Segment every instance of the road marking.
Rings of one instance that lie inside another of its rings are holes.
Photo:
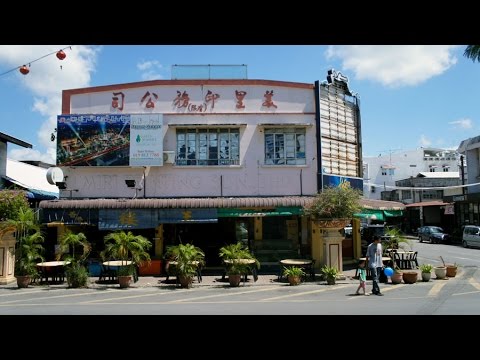
[[[338,290],[346,287],[350,285],[340,285],[342,286],[328,287],[317,290],[303,292],[292,294],[285,295],[269,298],[263,299],[258,300],[260,301],[269,301],[299,296],[311,294],[315,293],[319,293],[327,291]]]
[[[436,281],[435,283],[430,290],[427,295],[428,296],[437,296],[440,291],[447,283],[446,281],[440,282],[442,281]]]
[[[38,290],[35,290],[23,292],[19,292],[15,290],[15,292],[13,293],[1,294],[0,297],[11,296],[18,295],[29,294],[38,292]]]
[[[468,291],[470,292],[457,293],[451,295],[453,296],[465,295],[479,293],[480,291]]]
[[[383,293],[394,290],[400,288],[401,288],[406,285],[404,284],[396,284],[395,286],[387,287],[382,287],[381,292]],[[350,301],[356,299],[362,298],[365,296],[361,295],[358,295],[360,296],[352,296],[354,297],[347,299]],[[376,296],[370,292],[370,296]]]
[[[254,290],[249,291],[233,292],[235,293],[221,294],[209,295],[192,298],[190,298],[175,300],[170,301],[170,303],[188,302],[189,301],[203,299],[213,298],[217,297],[234,296],[238,295],[254,293],[266,291],[271,291],[276,290],[279,288],[270,286],[268,287],[262,288],[258,288]]]
[[[477,281],[476,282],[474,278],[470,278],[468,282],[472,285],[475,289],[480,290],[480,285]]]
[[[87,296],[104,294],[103,292],[99,293],[89,292],[87,293],[80,293],[61,295],[53,296],[41,297],[37,297],[30,299],[22,299],[3,302],[3,304],[8,304],[18,302],[36,300],[52,299],[57,298],[75,297],[80,296]]]
[[[176,294],[191,291],[190,289],[176,289],[175,291],[167,292],[158,292],[146,294],[138,295],[134,295],[119,297],[110,297],[110,298],[94,300],[81,302],[81,304],[96,303],[107,301],[116,300],[128,299],[139,298],[154,296]],[[204,289],[198,289],[198,291],[204,291]]]

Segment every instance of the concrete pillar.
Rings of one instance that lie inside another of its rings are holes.
[[[0,237],[0,284],[3,285],[16,281],[14,274],[15,253],[15,246],[16,240],[13,235],[15,231],[10,231],[12,232],[7,232]]]
[[[358,258],[362,257],[361,250],[361,242],[360,223],[360,219],[356,218],[352,220],[352,227],[353,247],[353,253],[354,259],[358,259]]]
[[[320,229],[318,225],[315,221],[311,221],[311,243],[312,249],[311,253],[312,259],[316,260],[315,265],[315,270],[319,270],[322,264],[321,264],[323,257],[323,250],[324,252],[323,244],[323,240],[321,236],[320,235]]]
[[[155,230],[154,246],[155,256],[160,257],[163,255],[164,236],[163,225],[164,224],[159,224]]]
[[[255,217],[254,220],[254,239],[255,241],[263,239],[262,238],[263,231],[262,224],[262,217]]]

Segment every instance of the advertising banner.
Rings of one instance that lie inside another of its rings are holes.
[[[336,175],[329,175],[323,174],[323,187],[336,187],[340,185],[341,183],[345,182],[349,182],[351,187],[359,190],[363,192],[363,179],[361,178]]]
[[[163,139],[162,134],[163,114],[73,114],[71,115],[58,115],[57,120],[57,166],[163,166]]]

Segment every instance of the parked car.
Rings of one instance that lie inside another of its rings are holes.
[[[450,235],[446,234],[442,228],[437,226],[423,226],[418,229],[418,234],[419,240],[420,242],[427,241],[430,243],[445,243],[449,241],[450,239]]]
[[[466,225],[463,230],[462,239],[462,243],[463,247],[467,248],[471,246],[476,247],[480,247],[480,226],[470,225]]]

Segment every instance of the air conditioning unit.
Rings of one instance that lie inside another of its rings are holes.
[[[163,154],[163,162],[169,164],[174,164],[175,162],[175,151],[164,151]]]

